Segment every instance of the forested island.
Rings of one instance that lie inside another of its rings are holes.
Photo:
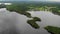
[[[34,18],[31,20],[29,20],[26,22],[36,29],[40,28],[40,26],[35,22],[37,21],[41,21],[39,22],[43,21],[39,18],[37,17],[32,17],[30,13],[26,11],[32,11],[30,10],[35,11],[47,11],[51,12],[56,15],[60,15],[60,4],[58,3],[19,3],[21,4],[12,3],[12,5],[6,5],[2,4],[1,3],[0,8],[5,8],[10,11],[13,12],[14,11],[20,14],[27,16],[29,18]],[[46,27],[45,28],[49,33],[54,34],[60,34],[60,28],[59,27],[49,26],[49,25]]]

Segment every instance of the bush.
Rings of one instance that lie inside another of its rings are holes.
[[[41,19],[37,17],[33,17],[33,20],[37,21],[41,21]]]
[[[44,28],[50,33],[53,34],[60,34],[60,28],[58,27],[48,26]]]
[[[40,26],[36,23],[35,22],[34,20],[29,20],[26,22],[36,29],[40,28],[38,27]]]

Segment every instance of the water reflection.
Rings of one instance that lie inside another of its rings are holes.
[[[35,17],[35,16],[41,18],[42,21],[41,22],[37,22],[37,24],[41,27],[39,29],[35,29],[31,27],[29,24],[27,24],[27,20],[31,18],[28,18],[25,16],[14,12],[10,12],[8,10],[6,10],[6,8],[0,9],[0,13],[1,15],[0,15],[0,20],[3,17],[4,18],[6,17],[7,18],[8,15],[8,18],[9,18],[11,19],[14,20],[13,22],[21,34],[51,34],[47,32],[43,27],[47,26],[47,25],[51,25],[51,26],[57,26],[57,27],[60,27],[60,23],[59,22],[60,22],[60,16],[57,15],[55,15],[49,12],[45,12],[45,11],[35,11],[36,12],[32,11],[28,13],[31,13],[32,16]],[[16,17],[16,21],[15,21],[15,17]],[[5,16],[6,14],[7,16]],[[4,15],[4,16],[3,16]],[[2,17],[1,16],[2,16]],[[14,19],[13,18],[14,18]],[[15,21],[15,22],[14,21]],[[16,22],[16,23],[15,23]]]

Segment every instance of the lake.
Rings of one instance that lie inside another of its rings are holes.
[[[31,13],[32,17],[38,17],[41,18],[42,21],[41,22],[37,22],[37,24],[41,27],[39,29],[35,29],[30,26],[27,22],[28,19],[31,19],[23,15],[22,15],[15,12],[9,12],[8,10],[6,10],[6,8],[2,8],[2,9],[0,9],[0,20],[2,20],[3,21],[4,19],[7,19],[7,18],[11,19],[12,21],[15,25],[17,28],[19,30],[20,34],[51,34],[47,32],[47,31],[44,29],[45,26],[51,25],[50,26],[56,26],[56,27],[60,27],[60,16],[57,15],[54,15],[53,13],[50,12],[47,12],[47,11],[28,11],[29,13]],[[0,24],[4,24],[4,22]],[[0,26],[0,28],[4,25]],[[9,25],[9,28],[11,25]],[[3,26],[6,27],[6,26]],[[3,29],[1,30],[2,31]],[[15,20],[15,19],[17,19]],[[3,20],[2,20],[3,19]],[[8,22],[7,22],[8,23]],[[10,22],[9,22],[10,23]],[[7,26],[8,27],[8,26]]]

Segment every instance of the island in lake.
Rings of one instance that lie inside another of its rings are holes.
[[[51,2],[53,3],[45,2],[47,3],[42,2],[38,2],[34,3],[36,2],[29,3],[31,2],[28,3],[24,2],[23,4],[22,2],[20,3],[16,4],[18,3],[12,3],[11,5],[7,5],[3,3],[0,5],[0,8],[5,8],[11,12],[16,12],[22,15],[24,15],[29,18],[33,18],[31,20],[27,20],[27,23],[33,27],[33,28],[38,29],[41,27],[36,23],[36,21],[41,22],[42,20],[38,17],[32,17],[30,13],[27,11],[45,11],[50,12],[56,15],[59,15],[60,17],[60,4],[59,3]],[[60,28],[59,27],[51,26],[47,25],[49,26],[43,28],[46,29],[49,33],[54,34],[60,34]]]

